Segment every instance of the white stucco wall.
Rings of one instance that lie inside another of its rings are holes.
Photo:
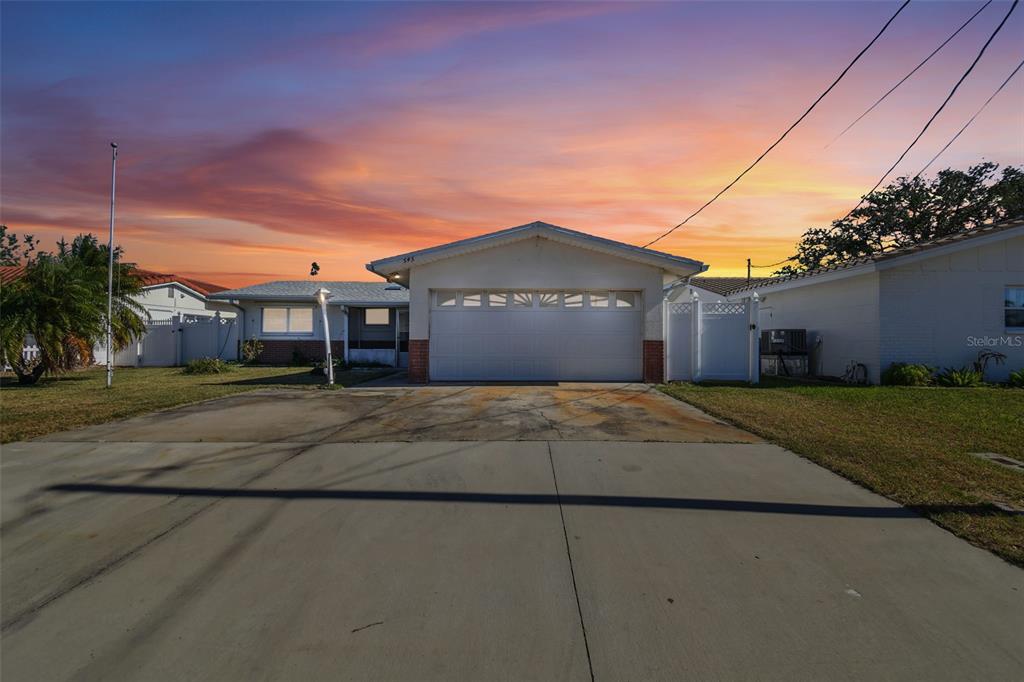
[[[1004,287],[1008,285],[1024,286],[1024,237],[1017,237],[940,256],[932,257],[880,271],[882,349],[881,360],[883,368],[894,362],[918,362],[940,367],[969,365],[980,350],[985,347],[1007,354],[1006,365],[997,367],[990,364],[987,378],[1000,381],[1006,379],[1009,371],[1024,367],[1024,334],[1008,332],[1004,325]]]
[[[435,262],[414,266],[410,272],[410,339],[429,339],[429,291],[437,289],[508,289],[512,290],[561,289],[622,290],[641,291],[644,310],[644,339],[662,340],[662,288],[664,280],[662,269],[539,237],[531,238]]]
[[[152,320],[168,320],[177,314],[201,317],[213,317],[216,311],[208,308],[205,300],[189,290],[176,284],[170,283],[147,288],[134,299],[144,305],[149,312]],[[222,311],[220,317],[234,317],[234,312]]]
[[[876,384],[880,377],[879,340],[879,281],[877,272],[817,283],[777,292],[758,291],[761,296],[759,326],[761,330],[780,329],[806,329],[808,333],[808,344],[811,350],[811,371],[825,376],[842,376],[850,362],[861,362],[867,367],[869,380]]]

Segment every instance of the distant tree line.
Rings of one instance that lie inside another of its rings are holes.
[[[833,221],[830,227],[818,227],[807,230],[798,243],[792,262],[775,274],[786,275],[819,268],[942,237],[1009,218],[1024,217],[1024,169],[1009,165],[998,174],[999,164],[983,162],[962,170],[948,169],[938,172],[934,178],[902,177],[865,197],[861,205],[844,218]]]

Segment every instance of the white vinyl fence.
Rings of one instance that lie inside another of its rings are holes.
[[[667,357],[666,378],[671,381],[732,380],[759,382],[759,355],[757,321],[757,299],[749,299],[742,302],[726,302],[704,303],[695,299],[688,302],[667,303]]]
[[[145,335],[114,355],[114,365],[121,366],[147,367],[154,366],[179,366],[197,358],[210,357],[231,361],[238,360],[239,335],[237,318],[223,318],[218,315],[209,318],[185,319],[180,316],[167,320],[153,321],[147,324]],[[106,362],[105,351],[100,347],[95,354],[96,362],[102,364]]]

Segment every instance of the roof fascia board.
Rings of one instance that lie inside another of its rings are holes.
[[[689,258],[651,253],[609,240],[555,226],[529,224],[506,230],[374,261],[366,265],[368,270],[386,278],[392,273],[404,271],[415,265],[419,265],[505,245],[533,237],[540,237],[622,258],[640,262],[667,270],[690,274],[707,270],[707,264]]]
[[[1024,226],[1002,230],[985,235],[969,238],[907,254],[877,261],[878,269],[882,270],[900,266],[934,257],[947,255],[971,248],[982,246],[1018,236],[1024,236]]]
[[[141,287],[144,291],[167,286],[177,286],[205,301],[209,297],[187,286],[176,280],[171,281],[159,284],[148,285]]]

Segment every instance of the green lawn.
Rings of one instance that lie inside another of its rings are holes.
[[[901,387],[852,387],[771,380],[759,387],[712,385],[671,384],[660,387],[666,393],[764,437],[893,500],[913,508],[955,534],[1018,565],[1024,566],[1024,515],[1003,511],[994,502],[1024,510],[1024,474],[969,455],[973,452],[994,452],[1024,461],[1024,391],[1004,388],[961,389]]]
[[[187,375],[179,368],[116,369],[113,388],[105,389],[105,368],[92,368],[55,378],[45,378],[33,386],[21,386],[11,375],[0,378],[0,443],[22,440],[50,433],[129,417],[157,410],[256,389],[277,387],[315,389],[324,385],[324,376],[311,374],[309,367],[258,367],[238,366],[233,371],[214,375]],[[351,370],[336,372],[336,384],[346,386],[381,376],[392,370]]]

